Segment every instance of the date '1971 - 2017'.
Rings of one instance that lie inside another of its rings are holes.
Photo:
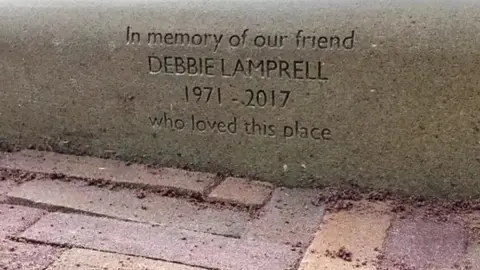
[[[278,106],[284,108],[289,100],[291,91],[282,91],[270,90],[272,91],[246,89],[244,92],[246,96],[245,99],[232,98],[231,101],[240,103],[248,107],[274,107]],[[221,88],[217,87],[199,86],[190,87],[186,85],[184,89],[185,93],[185,102],[206,103],[216,103],[220,105],[224,101],[224,97],[222,94]]]

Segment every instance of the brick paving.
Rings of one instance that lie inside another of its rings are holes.
[[[317,203],[320,190],[277,188],[265,183],[232,177],[221,179],[214,175],[166,168],[158,169],[115,161],[31,151],[13,153],[0,153],[0,168],[3,177],[0,181],[0,269],[55,270],[63,269],[112,270],[156,269],[173,270],[224,269],[308,270],[333,269],[360,269],[397,270],[450,269],[455,270],[480,269],[480,211],[474,210],[467,215],[462,213],[449,213],[445,219],[412,211],[397,212],[389,201],[358,201],[350,205],[344,201],[335,205],[346,206],[336,209]],[[127,183],[132,185],[98,185],[102,179],[113,183]],[[156,192],[158,187],[166,188],[174,193]],[[13,169],[25,171],[10,175],[6,172]]]
[[[381,208],[376,205],[372,205],[366,209],[375,209],[372,211],[338,212],[338,213],[327,214],[323,223],[316,234],[314,239],[306,252],[299,269],[304,270],[312,270],[335,269],[341,270],[360,269],[376,269],[379,252],[381,249],[391,222],[391,216],[376,209]]]
[[[290,246],[261,242],[249,241],[178,229],[160,226],[156,227],[144,224],[114,220],[105,218],[93,217],[71,214],[53,213],[43,218],[20,235],[24,239],[59,245],[70,245],[77,247],[120,253],[176,262],[181,262],[185,264],[212,268],[238,270],[278,269],[289,269],[296,263],[298,252],[292,250]]]
[[[250,207],[257,207],[261,206],[266,202],[272,191],[272,186],[269,184],[256,181],[249,181],[245,179],[229,177],[219,185],[213,189],[211,193],[207,196],[210,201],[218,201],[249,206]]]
[[[91,270],[119,269],[124,270],[128,269],[143,270],[151,270],[155,269],[164,270],[202,270],[203,268],[194,267],[178,264],[149,259],[144,258],[104,252],[82,249],[73,248],[73,249],[64,252],[61,257],[50,266],[47,270],[70,270],[74,269]]]
[[[246,232],[245,237],[250,239],[282,243],[289,243],[298,247],[307,247],[322,220],[324,212],[324,206],[316,206],[312,204],[318,194],[318,190],[306,189],[295,189],[279,188],[274,191],[271,199],[265,206],[261,212],[258,219],[254,220]]]
[[[420,218],[414,217],[410,217],[405,219],[399,219],[393,222],[385,247],[385,255],[386,259],[383,264],[383,268],[392,269],[401,265],[406,268],[427,269],[454,269],[460,263],[465,253],[467,237],[466,231],[463,225],[451,222],[444,222],[426,221]]]
[[[58,253],[58,249],[44,245],[37,245],[17,242],[7,239],[7,237],[11,237],[16,235],[26,229],[33,224],[45,214],[46,212],[42,210],[26,207],[14,205],[0,204],[0,269],[26,269],[39,270],[44,269],[55,260]]]
[[[0,242],[0,269],[9,270],[42,270],[54,263],[62,251],[61,249],[46,245],[34,244],[29,244],[2,239]]]
[[[6,195],[10,190],[11,192],[12,185],[13,187],[12,181],[9,181],[5,179],[6,180],[0,180],[0,203],[5,201],[6,199]]]
[[[460,265],[458,269],[463,270],[480,269],[480,211],[467,216],[467,218],[463,220],[466,225],[468,232],[468,243],[466,249],[466,254]]]
[[[20,152],[8,153],[3,154],[0,159],[0,166],[9,169],[15,169],[43,173],[53,173],[67,175],[74,177],[92,179],[99,179],[117,183],[130,184],[142,186],[148,186],[164,188],[175,188],[177,192],[189,192],[197,194],[201,194],[216,182],[216,176],[212,174],[193,172],[169,168],[163,168],[157,169],[149,168],[143,165],[134,164],[130,164],[114,160],[94,158],[90,157],[80,157],[49,152],[43,152],[24,150]]]
[[[238,237],[244,232],[247,223],[250,219],[248,213],[231,209],[208,207],[203,204],[190,202],[184,199],[160,196],[160,194],[135,191],[121,188],[114,190],[89,185],[82,181],[34,180],[18,186],[8,193],[9,201],[29,202],[41,204],[47,207],[60,208],[81,211],[88,213],[128,220],[158,224],[176,226],[180,228],[231,236]]]
[[[15,234],[22,231],[42,217],[46,212],[42,210],[26,207],[14,205],[0,204],[0,239],[4,239],[8,236],[16,235]]]

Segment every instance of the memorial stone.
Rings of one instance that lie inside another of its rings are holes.
[[[98,156],[113,153],[119,158],[212,172],[225,172],[291,186],[355,185],[422,195],[461,197],[480,196],[480,2],[471,0],[339,0],[276,1],[136,0],[99,1],[77,0],[0,0],[0,136],[3,142],[21,147],[40,144],[50,150]]]

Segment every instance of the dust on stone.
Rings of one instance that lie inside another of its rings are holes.
[[[341,247],[341,248],[335,251],[328,250],[325,250],[325,256],[335,259],[335,258],[339,258],[345,261],[350,262],[351,262],[353,258],[353,254],[352,252],[347,250],[346,247]]]
[[[446,221],[455,214],[465,214],[480,210],[480,199],[474,200],[453,200],[433,198],[428,199],[420,196],[404,196],[386,191],[376,191],[361,189],[357,187],[341,189],[331,188],[324,189],[312,203],[317,206],[324,205],[326,211],[331,212],[347,211],[353,208],[361,201],[381,201],[388,202],[391,206],[391,212],[398,214],[400,218],[404,218],[410,215],[415,210],[421,209],[425,218],[429,218],[438,221]]]

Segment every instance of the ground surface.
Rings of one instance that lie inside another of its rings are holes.
[[[109,160],[61,155],[45,152],[23,151],[12,153],[0,153],[0,269],[45,269],[49,270],[70,269],[155,269],[178,270],[221,269],[243,270],[272,269],[300,269],[304,270],[341,269],[480,269],[480,203],[473,201],[427,201],[420,198],[401,198],[386,193],[372,192],[364,194],[351,190],[287,189],[249,180],[173,169],[158,168]]]

